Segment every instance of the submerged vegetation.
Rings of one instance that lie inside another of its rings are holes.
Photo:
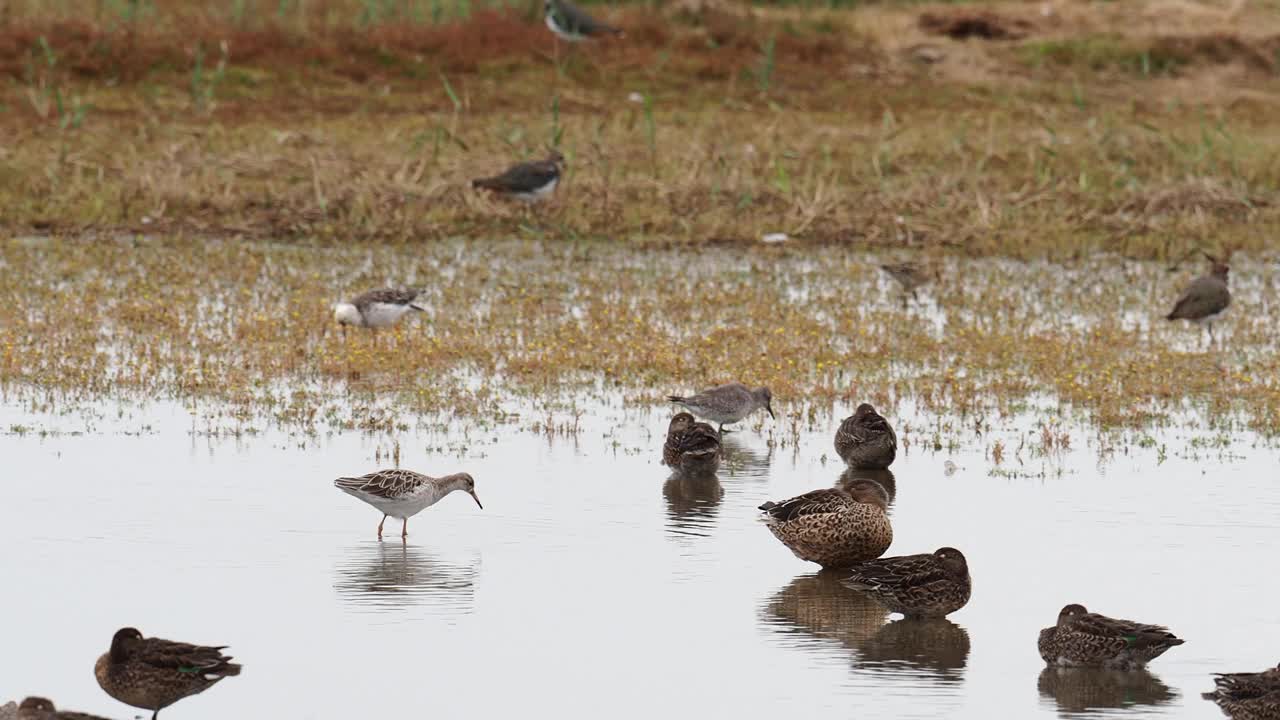
[[[1201,329],[1161,318],[1197,264],[1188,262],[1176,271],[1108,256],[1070,265],[983,260],[949,260],[917,301],[906,302],[870,257],[834,248],[813,259],[811,250],[770,247],[751,252],[664,250],[637,251],[606,243],[444,241],[425,245],[280,244],[123,238],[86,241],[15,240],[4,243],[0,290],[0,383],[10,403],[38,411],[64,411],[102,399],[176,399],[187,405],[211,433],[254,425],[264,418],[305,433],[346,428],[389,432],[434,414],[503,422],[516,412],[548,434],[576,434],[584,404],[665,405],[665,396],[736,378],[772,388],[780,427],[799,433],[851,401],[868,401],[894,415],[907,411],[938,421],[935,428],[900,428],[900,435],[942,447],[954,426],[977,429],[1030,408],[1081,419],[1097,427],[1147,431],[1191,421],[1199,431],[1228,432],[1246,426],[1271,436],[1280,431],[1280,360],[1271,303],[1280,275],[1274,262],[1237,262],[1232,313],[1211,349]],[[343,329],[333,322],[329,305],[362,289],[389,283],[424,288],[423,312],[388,330]],[[1028,443],[1048,454],[1073,444],[1063,427],[1048,423]],[[992,450],[1017,457],[1020,446]]]

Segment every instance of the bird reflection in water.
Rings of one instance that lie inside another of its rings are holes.
[[[803,645],[826,646],[829,641],[835,641],[848,650],[856,650],[885,624],[889,613],[884,607],[865,595],[846,588],[840,582],[847,572],[826,571],[796,578],[770,598],[762,611],[762,621],[776,631],[797,635]]]
[[[1179,695],[1147,670],[1126,671],[1086,668],[1047,667],[1039,675],[1037,685],[1040,694],[1047,698],[1053,698],[1062,717],[1069,717],[1075,714],[1102,709],[1126,708],[1136,706],[1159,706],[1175,700]]]
[[[670,476],[663,486],[663,495],[667,503],[668,525],[669,532],[682,535],[708,536],[718,514],[724,491],[716,474],[690,474],[677,471]]]
[[[742,431],[735,433],[726,433],[721,436],[722,459],[719,474],[724,477],[736,478],[740,477],[749,479],[765,481],[768,477],[773,457],[773,448],[751,447]]]
[[[349,548],[335,566],[335,590],[344,603],[357,608],[376,611],[402,609],[418,605],[429,605],[449,612],[470,613],[474,604],[474,582],[478,568],[477,563],[465,564],[442,561],[423,548],[399,543],[380,543],[363,543]]]
[[[929,672],[941,680],[958,681],[962,679],[970,649],[970,639],[966,629],[946,619],[905,619],[892,622],[884,626],[859,647],[860,657],[855,665],[868,669],[884,669],[900,667]]]
[[[890,512],[896,497],[896,481],[893,472],[887,469],[879,470],[860,470],[847,468],[840,475],[835,487],[846,490],[853,483],[859,480],[871,480],[881,485],[889,497],[887,508]]]

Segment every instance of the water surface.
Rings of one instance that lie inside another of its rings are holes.
[[[0,434],[5,479],[0,514],[6,596],[0,699],[45,693],[63,706],[115,718],[134,715],[96,688],[91,666],[120,625],[175,639],[230,645],[245,673],[167,712],[192,720],[234,717],[333,718],[393,716],[498,717],[555,712],[560,717],[748,717],[885,718],[1098,717],[1211,718],[1219,712],[1198,695],[1211,686],[1210,672],[1270,667],[1280,649],[1272,557],[1280,508],[1276,451],[1237,435],[1231,457],[1177,452],[1185,438],[1169,431],[1157,446],[1101,453],[1081,428],[1070,450],[994,465],[981,441],[936,453],[915,442],[893,465],[895,554],[931,551],[944,543],[965,551],[975,580],[973,601],[946,621],[908,624],[785,551],[756,519],[757,504],[840,482],[843,471],[829,445],[838,416],[801,432],[799,445],[782,449],[752,428],[729,436],[726,463],[715,481],[674,479],[658,461],[667,414],[602,405],[586,410],[578,435],[547,438],[513,425],[463,433],[413,429],[393,436],[339,434],[310,438],[269,432],[244,438],[200,437],[185,409],[158,403],[117,420],[105,407],[90,433]],[[1187,641],[1153,663],[1149,673],[1047,673],[1035,651],[1036,633],[1073,601],[1104,613],[1168,625]],[[461,493],[411,519],[408,543],[375,540],[378,512],[331,487],[332,478],[388,466],[387,452],[398,440],[402,466],[434,474],[465,470],[475,475],[484,511]],[[75,422],[3,407],[0,425],[75,429]],[[1037,432],[1033,421],[1008,417],[998,430],[1014,439]]]

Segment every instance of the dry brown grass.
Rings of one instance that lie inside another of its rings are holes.
[[[0,27],[0,72],[11,79],[0,93],[0,216],[9,232],[138,231],[211,235],[411,239],[522,234],[663,244],[752,243],[768,232],[785,231],[802,242],[876,247],[933,246],[977,254],[1072,256],[1102,248],[1137,257],[1177,256],[1193,247],[1264,248],[1280,227],[1273,199],[1279,179],[1275,57],[1280,20],[1249,6],[1242,15],[1194,21],[1183,4],[1010,3],[975,6],[879,5],[861,11],[761,10],[720,3],[671,5],[664,16],[626,8],[604,12],[629,28],[624,42],[594,44],[560,56],[534,13],[484,10],[458,22],[422,23],[394,14],[361,23],[359,1],[295,4],[279,16],[264,6],[236,19],[225,6],[175,1],[127,23],[104,2],[89,17],[65,3],[8,2]],[[539,152],[552,141],[566,149],[572,171],[556,202],[535,216],[470,192],[466,180]],[[921,30],[920,15],[960,12],[1008,18],[1027,33],[1018,40],[954,41]]]
[[[1198,3],[879,4],[855,11],[747,7],[723,2],[674,2],[659,14],[628,7],[601,11],[628,28],[627,40],[557,50],[534,12],[489,10],[435,23],[394,15],[362,20],[357,0],[284,4],[293,12],[232,15],[227,6],[176,0],[126,23],[108,0],[87,13],[79,3],[0,1],[0,260],[0,387],[32,408],[62,408],[109,398],[177,398],[200,409],[210,428],[242,428],[267,416],[292,427],[388,430],[433,412],[494,419],[532,402],[548,409],[540,427],[571,433],[578,399],[600,393],[647,405],[667,391],[735,378],[768,384],[809,422],[839,398],[914,403],[939,417],[1009,415],[1049,397],[1105,428],[1212,419],[1212,431],[1246,425],[1272,435],[1280,430],[1272,269],[1244,259],[1275,248],[1280,180],[1280,82],[1275,64],[1280,15],[1261,2],[1235,13]],[[1183,258],[1192,250],[1241,251],[1229,351],[1203,352],[1195,332],[1153,320],[1187,277],[1128,260]],[[333,300],[385,282],[427,285],[437,313],[382,338],[337,334],[325,309]],[[569,175],[552,204],[530,211],[470,191],[468,180],[542,151],[557,143],[569,158]],[[937,255],[945,279],[930,291],[946,321],[877,298],[887,289],[861,250]],[[919,19],[969,13],[1018,29],[998,40],[952,40]],[[969,255],[1064,261],[1066,265],[972,264]],[[760,247],[762,234],[788,232],[783,246]],[[1046,434],[1045,447],[1066,447],[1071,437]]]

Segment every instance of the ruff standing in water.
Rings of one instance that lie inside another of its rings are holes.
[[[1224,713],[1235,720],[1275,720],[1280,717],[1280,664],[1275,668],[1253,673],[1236,673],[1218,674],[1215,678],[1215,691],[1203,694],[1204,698],[1217,703]]]
[[[184,698],[203,692],[224,678],[241,674],[241,665],[229,662],[232,658],[221,653],[226,646],[206,647],[154,638],[145,638],[135,628],[123,628],[115,633],[109,651],[100,657],[95,666],[95,675],[100,686],[109,695],[119,701],[135,707],[153,711],[152,720],[158,716],[158,712]]]
[[[545,160],[519,163],[510,167],[504,173],[491,177],[472,180],[472,187],[480,189],[485,189],[504,196],[530,203],[546,200],[552,194],[561,178],[564,158],[560,152],[553,150]]]
[[[1112,618],[1089,612],[1080,604],[1070,604],[1061,609],[1056,626],[1041,630],[1038,640],[1039,653],[1047,664],[1068,667],[1098,667],[1117,670],[1132,670],[1140,668],[1172,647],[1185,643],[1165,627]]]
[[[1193,280],[1181,294],[1171,312],[1165,316],[1167,320],[1185,319],[1207,327],[1210,345],[1214,342],[1212,327],[1215,320],[1225,313],[1232,302],[1228,284],[1229,266],[1206,254],[1212,265],[1209,273]]]
[[[415,302],[421,293],[415,290],[385,288],[365,292],[348,302],[337,303],[334,307],[334,318],[340,325],[373,328],[380,328],[394,326],[407,314],[412,311],[424,311],[424,308]]]
[[[852,483],[845,489],[822,489],[803,494],[780,503],[767,502],[760,506],[768,529],[800,559],[817,563],[826,569],[845,569],[880,556],[889,548],[893,537],[892,528],[886,513],[888,498],[883,488],[873,481],[861,480]]]
[[[721,444],[719,434],[709,424],[697,422],[691,414],[683,412],[676,415],[671,419],[666,440],[663,449],[663,463],[675,470],[689,474],[713,474],[718,468],[721,457]]]
[[[624,32],[620,29],[597,20],[568,0],[545,0],[545,24],[558,38],[571,42],[577,42],[606,35],[623,36]]]
[[[433,505],[455,490],[470,494],[479,507],[483,509],[476,493],[474,479],[468,473],[459,473],[435,478],[408,470],[392,469],[379,471],[359,477],[343,477],[334,481],[335,487],[373,506],[384,514],[377,529],[377,538],[382,540],[384,520],[389,516],[403,520],[401,538],[407,538],[407,519]]]
[[[886,419],[877,413],[872,405],[864,403],[859,405],[854,414],[843,421],[837,431],[834,443],[837,453],[850,468],[860,470],[886,470],[896,458],[897,440],[896,435]]]
[[[52,701],[39,697],[28,697],[22,701],[16,712],[16,720],[106,720],[100,716],[68,711],[57,711]],[[1,712],[0,717],[4,717]]]
[[[941,618],[965,606],[971,596],[971,580],[964,555],[954,548],[944,547],[930,554],[883,558],[859,564],[853,568],[853,575],[843,582],[847,586],[864,592],[876,599],[892,612],[903,614],[907,619]]]
[[[715,387],[689,397],[674,395],[668,396],[668,400],[684,407],[695,415],[709,420],[718,424],[718,430],[723,433],[724,425],[739,422],[757,410],[763,408],[768,412],[771,418],[775,418],[771,405],[771,392],[765,387],[751,389],[739,383],[730,383]]]

